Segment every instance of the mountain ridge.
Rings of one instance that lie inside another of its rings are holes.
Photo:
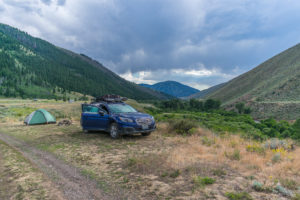
[[[189,98],[189,99],[193,98],[202,99],[209,95],[215,91],[219,89],[225,85],[227,83],[220,83],[222,84],[215,85],[206,89],[202,90],[197,93],[193,94],[187,98]]]
[[[154,90],[162,92],[178,98],[187,97],[198,92],[199,92],[199,90],[183,84],[179,82],[175,81],[170,81],[171,80],[167,81],[159,82],[157,83],[152,85],[146,84],[138,84],[144,87],[150,88]]]
[[[282,119],[279,115],[284,116],[284,119],[294,120],[295,119],[300,118],[300,104],[294,102],[300,102],[300,44],[297,44],[272,57],[251,70],[227,82],[224,86],[207,96],[206,98],[211,98],[221,100],[227,108],[232,109],[237,102],[244,102],[253,108],[253,115],[258,118],[263,118],[274,117],[278,119]],[[289,106],[291,103],[293,106]]]
[[[300,77],[300,43],[276,55],[259,65],[253,69],[237,77],[228,82],[221,88],[213,93],[209,95],[209,97],[216,98],[223,102],[227,102],[236,99],[243,99],[247,100],[251,99],[255,100],[259,97],[261,101],[266,100],[287,100],[288,97],[290,101],[291,100],[296,100],[300,99],[300,93],[298,91],[291,95],[286,95],[287,91],[288,90],[280,91],[284,93],[278,93],[281,87],[285,85],[290,85],[290,79],[292,82]],[[291,88],[296,89],[294,86]]]

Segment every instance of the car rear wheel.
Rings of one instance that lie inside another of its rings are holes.
[[[143,132],[145,133],[141,133],[143,137],[144,136],[148,136],[152,133],[150,132]]]
[[[119,130],[118,132],[118,127],[116,123],[112,123],[110,127],[110,134],[111,138],[116,139],[120,137]]]

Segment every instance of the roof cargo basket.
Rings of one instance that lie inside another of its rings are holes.
[[[127,100],[127,98],[126,97],[122,97],[118,95],[111,94],[109,95],[110,94],[99,97],[96,97],[95,102],[104,102],[102,101],[107,102],[122,102]]]

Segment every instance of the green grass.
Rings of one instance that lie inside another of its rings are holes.
[[[181,171],[177,169],[178,170],[175,170],[169,174],[169,177],[173,178],[177,178],[181,173]]]
[[[228,192],[224,195],[230,200],[255,200],[246,192]]]
[[[230,200],[255,200],[246,192],[228,192],[224,195]]]
[[[210,177],[206,177],[196,176],[195,178],[194,176],[193,182],[196,188],[202,187],[206,187],[205,186],[214,184],[216,181],[216,180]]]
[[[280,182],[282,185],[283,186],[288,189],[293,190],[297,190],[299,185],[295,180],[287,178],[283,178],[285,179],[281,179]]]

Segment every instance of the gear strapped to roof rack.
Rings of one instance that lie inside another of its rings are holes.
[[[95,100],[95,102],[102,102],[100,101],[109,102],[122,102],[127,100],[127,98],[126,97],[122,97],[118,95],[110,94],[106,95],[100,97],[97,97]]]

